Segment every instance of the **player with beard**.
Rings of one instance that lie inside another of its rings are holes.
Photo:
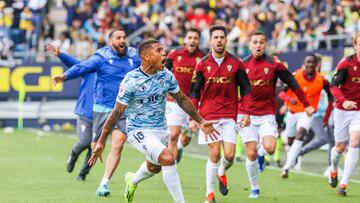
[[[240,86],[241,95],[246,105],[244,109],[246,112],[242,118],[241,123],[244,126],[248,126],[250,123],[248,108],[249,102],[249,95],[251,88],[241,59],[225,51],[225,47],[227,42],[227,35],[225,26],[214,25],[210,29],[210,38],[211,52],[199,61],[196,66],[195,71],[196,75],[192,84],[190,95],[195,106],[199,108],[199,114],[208,120],[216,120],[219,122],[214,126],[220,133],[219,139],[215,140],[206,139],[204,132],[200,131],[198,140],[199,144],[207,144],[209,149],[209,158],[206,165],[206,202],[216,202],[215,199],[214,187],[217,176],[219,180],[219,187],[220,191],[223,195],[227,195],[229,190],[225,173],[231,167],[234,158],[237,132],[237,126],[236,122],[238,102],[238,87]],[[220,150],[222,144],[224,151],[224,156],[220,158]],[[195,122],[191,120],[190,127],[196,126]]]
[[[165,67],[172,71],[179,85],[181,90],[185,95],[189,97],[191,82],[195,67],[196,63],[205,55],[200,52],[199,48],[200,34],[199,30],[193,28],[188,30],[185,36],[184,42],[184,46],[171,50],[168,55],[167,59],[165,62]],[[181,159],[182,155],[182,148],[188,145],[191,140],[193,132],[188,130],[189,118],[187,114],[181,109],[173,98],[169,96],[167,98],[166,109],[166,116],[168,129],[170,130],[169,139],[169,147],[177,159],[177,163],[179,163]]]
[[[140,43],[138,50],[141,58],[141,66],[135,70],[130,72],[126,75],[119,88],[116,105],[107,119],[98,142],[89,161],[91,165],[95,164],[104,149],[106,138],[117,121],[126,110],[127,114],[127,121],[126,128],[128,136],[128,142],[139,151],[146,156],[146,160],[135,173],[128,172],[125,176],[126,186],[124,196],[126,202],[131,203],[134,197],[135,191],[139,183],[153,176],[162,170],[163,180],[168,190],[176,203],[185,203],[179,176],[176,170],[176,164],[175,159],[171,151],[166,145],[168,138],[168,134],[165,116],[165,103],[166,94],[169,93],[176,101],[180,107],[192,117],[195,121],[199,122],[202,130],[212,139],[216,139],[218,133],[213,126],[214,121],[207,121],[200,116],[196,111],[189,98],[182,93],[176,80],[172,73],[162,65],[167,55],[158,41],[153,39],[149,39]]]
[[[109,33],[109,45],[97,50],[90,58],[75,65],[68,69],[64,74],[56,76],[53,79],[55,83],[64,82],[64,81],[74,79],[87,74],[96,72],[94,104],[93,109],[93,142],[97,142],[106,119],[114,106],[119,85],[126,73],[136,68],[140,65],[140,59],[135,48],[127,47],[126,42],[126,34],[124,30],[120,29],[116,29]],[[107,158],[105,168],[105,172],[98,189],[95,194],[101,196],[106,196],[111,195],[107,185],[119,163],[121,154],[126,138],[125,124],[126,119],[124,114],[116,124],[112,134],[111,144],[112,144],[111,150]]]

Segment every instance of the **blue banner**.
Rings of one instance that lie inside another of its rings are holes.
[[[40,63],[30,62],[24,62],[23,64],[12,67],[0,67],[0,99],[5,100],[12,97],[17,99],[19,90],[20,90],[21,82],[23,79],[25,81],[25,85],[26,97],[30,97],[32,99],[40,99],[44,97],[62,99],[76,99],[78,94],[81,78],[76,80],[68,81],[62,84],[57,84],[56,86],[52,83],[51,79],[53,76],[61,74],[68,68],[61,63],[51,62]]]

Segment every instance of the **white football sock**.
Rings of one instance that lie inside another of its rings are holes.
[[[257,148],[258,157],[259,156],[264,156],[268,154],[266,150],[265,149],[262,144],[259,144]]]
[[[155,175],[155,174],[148,170],[146,161],[144,162],[143,162],[139,168],[135,173],[132,178],[131,181],[132,184],[137,184],[142,181]]]
[[[293,164],[300,153],[302,148],[303,141],[297,140],[295,139],[291,147],[290,148],[289,152],[287,154],[287,159],[283,169],[286,170],[290,168],[292,164]]]
[[[234,162],[229,162],[225,157],[221,157],[220,162],[220,164],[218,170],[218,175],[221,176],[225,175],[227,169],[229,169],[233,163]]]
[[[181,185],[179,176],[176,170],[176,164],[175,164],[171,166],[162,166],[162,172],[163,180],[168,190],[176,203],[180,203],[185,202],[184,199],[184,198]]]
[[[352,175],[357,163],[359,156],[359,149],[358,147],[354,148],[355,147],[349,147],[344,166],[344,171],[343,176],[340,182],[340,184],[343,184],[348,185],[349,180],[351,176]]]
[[[208,159],[206,167],[206,180],[207,192],[206,194],[213,192],[214,192],[215,184],[215,183],[217,176],[219,165],[219,163],[212,163],[210,159]]]
[[[337,171],[338,169],[338,165],[341,158],[343,154],[344,153],[339,154],[336,149],[335,145],[331,150],[331,171],[334,172],[332,171]]]
[[[181,136],[182,136],[181,133],[178,139],[177,146],[179,150],[183,148],[183,143],[182,145]]]
[[[251,187],[252,190],[259,189],[258,180],[258,175],[259,173],[258,168],[258,164],[257,160],[252,161],[247,158],[246,159],[246,168],[248,176],[248,177]]]

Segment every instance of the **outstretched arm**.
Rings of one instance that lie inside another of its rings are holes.
[[[122,104],[118,102],[117,101],[114,108],[108,117],[105,123],[103,128],[99,139],[92,153],[93,153],[91,157],[88,162],[91,166],[95,165],[95,164],[97,160],[101,155],[105,147],[105,143],[108,136],[111,132],[114,126],[118,120],[124,112],[127,106]]]

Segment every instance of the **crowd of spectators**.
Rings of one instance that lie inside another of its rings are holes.
[[[270,50],[277,53],[292,50],[309,50],[325,48],[328,46],[323,39],[329,36],[352,34],[360,29],[360,0],[179,0],[56,0],[56,6],[51,7],[46,0],[11,0],[9,1],[0,1],[0,53],[3,58],[10,51],[38,50],[39,40],[54,43],[62,49],[82,59],[87,58],[92,51],[104,45],[106,40],[106,33],[113,28],[122,27],[130,35],[135,32],[139,33],[129,41],[131,45],[137,45],[142,39],[151,37],[159,39],[166,47],[173,47],[183,43],[183,37],[186,30],[192,27],[198,28],[201,32],[201,46],[206,47],[209,39],[208,30],[212,24],[224,24],[229,30],[229,44],[238,55],[246,55],[248,37],[251,32],[257,30],[264,31],[270,42]],[[55,16],[48,17],[49,6],[53,9],[66,9],[66,16],[62,16],[67,26],[62,30],[56,30],[51,20]],[[345,40],[337,39],[331,41],[331,48],[344,46]],[[59,33],[54,39],[54,33]]]

